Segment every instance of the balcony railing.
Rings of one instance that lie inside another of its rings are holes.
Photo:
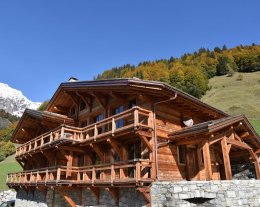
[[[125,130],[129,129],[133,127],[138,127],[153,128],[152,124],[152,115],[151,111],[143,109],[139,107],[132,107],[134,108],[125,111],[116,115],[109,117],[100,121],[82,128],[74,127],[66,125],[62,125],[55,129],[37,137],[25,143],[16,149],[16,157],[41,149],[47,146],[47,147],[56,142],[84,142],[98,139],[105,136],[112,135]],[[118,122],[124,123],[119,125]]]
[[[13,186],[16,185],[36,185],[69,184],[100,185],[116,185],[131,184],[135,184],[139,182],[151,182],[152,180],[150,171],[151,169],[151,162],[146,160],[136,159],[131,161],[123,162],[119,162],[111,164],[105,164],[95,165],[83,167],[71,167],[61,166],[45,168],[34,170],[8,174],[7,179],[7,185]]]

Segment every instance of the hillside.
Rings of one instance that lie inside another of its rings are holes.
[[[253,73],[235,73],[232,77],[222,76],[218,76],[210,79],[209,82],[210,90],[208,90],[201,100],[204,102],[216,107],[226,112],[231,115],[235,115],[243,113],[248,117],[260,135],[260,76],[260,72],[255,72]],[[239,78],[243,80],[238,80]]]
[[[8,173],[13,172],[17,172],[22,170],[21,166],[17,163],[14,157],[16,155],[12,155],[12,156],[7,157],[4,161],[0,162],[0,191],[2,191],[8,189],[8,188],[5,183],[6,181],[6,177]]]

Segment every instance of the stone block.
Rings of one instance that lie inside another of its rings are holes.
[[[227,191],[227,197],[230,198],[235,198],[236,196],[236,192],[234,191]]]

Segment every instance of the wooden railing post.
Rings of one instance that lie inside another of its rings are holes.
[[[98,134],[98,131],[96,123],[94,126],[94,138],[95,140]]]
[[[34,149],[38,148],[37,147],[37,140],[35,140],[34,145]]]
[[[44,140],[42,135],[41,140],[41,146],[44,145]]]
[[[137,161],[136,164],[136,182],[138,182],[141,178],[141,165],[140,161]]]
[[[139,123],[139,113],[137,108],[135,108],[134,111],[134,126],[136,127]]]
[[[48,169],[46,171],[45,178],[45,182],[47,182],[49,178]]]
[[[36,177],[36,181],[37,183],[40,179],[39,171],[37,171]]]
[[[112,129],[111,130],[113,135],[116,129],[116,125],[115,118],[112,118]]]
[[[58,168],[57,171],[57,176],[56,180],[59,181],[60,179],[61,172],[61,168]]]
[[[51,132],[50,135],[50,142],[54,141],[53,140],[53,132]]]
[[[31,142],[29,142],[29,150],[27,151],[30,151],[32,146],[31,147]]]
[[[114,164],[112,164],[111,167],[111,183],[113,183],[115,178],[115,173]]]
[[[92,184],[94,184],[94,182],[96,179],[96,174],[95,167],[93,167],[92,170]]]
[[[77,175],[77,181],[80,181],[80,172],[78,168]]]
[[[60,138],[63,138],[64,136],[64,125],[63,127],[62,125],[61,130]]]

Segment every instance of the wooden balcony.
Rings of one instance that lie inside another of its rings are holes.
[[[51,186],[68,185],[101,186],[137,186],[143,183],[149,183],[153,181],[151,177],[151,162],[147,160],[136,159],[130,161],[105,164],[94,165],[82,167],[74,167],[58,166],[27,171],[16,173],[12,173],[8,174],[6,183],[9,187],[20,186],[34,186],[47,185]]]
[[[118,134],[126,132],[137,128],[145,130],[149,129],[153,129],[152,120],[152,115],[151,111],[146,110],[139,107],[134,107],[130,109],[116,115],[107,118],[93,124],[87,126],[83,128],[74,127],[66,125],[62,125],[55,129],[37,137],[25,143],[16,149],[16,158],[24,156],[27,154],[33,153],[59,144],[68,143],[85,143],[89,142],[102,140],[103,137],[105,139],[109,136],[114,136]],[[121,125],[117,124],[121,121]]]

